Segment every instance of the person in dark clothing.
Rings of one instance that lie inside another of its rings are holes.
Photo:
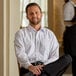
[[[64,22],[66,27],[63,35],[63,41],[64,53],[66,54],[70,54],[72,58],[72,72],[73,76],[76,76],[76,0],[69,0],[66,4],[65,2],[64,9]]]

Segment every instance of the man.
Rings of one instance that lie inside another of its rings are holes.
[[[76,0],[69,0],[66,4],[65,2],[64,9],[64,20],[66,28],[63,36],[63,42],[64,50],[65,54],[70,54],[72,58],[72,70],[73,76],[76,76]]]
[[[41,27],[41,25],[42,11],[38,4],[34,3],[31,3],[27,5],[26,10],[26,14],[27,18],[29,21],[29,25],[25,28],[21,29],[16,33],[15,38],[15,46],[16,54],[18,61],[20,65],[20,76],[34,76],[32,75],[41,76],[56,76],[56,74],[59,75],[60,73],[58,72],[63,71],[65,71],[62,69],[64,68],[65,69],[67,66],[71,61],[71,60],[70,56],[65,56],[60,58],[62,59],[59,59],[59,45],[57,40],[53,32],[46,28]],[[63,68],[60,66],[64,65],[63,66]],[[64,58],[64,62],[62,62],[63,60]],[[55,70],[58,69],[60,70]],[[58,62],[55,62],[56,61]]]

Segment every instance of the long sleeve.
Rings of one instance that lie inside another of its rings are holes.
[[[48,59],[45,63],[45,65],[49,63],[51,63],[55,61],[59,58],[59,44],[53,32],[51,32],[51,35],[49,32],[49,42],[50,42],[49,46],[50,44],[49,48],[50,46],[49,58]]]
[[[24,35],[21,29],[20,31],[18,31],[15,35],[15,42],[14,40],[16,54],[18,61],[22,66],[23,64],[23,67],[28,68],[29,64],[30,65],[32,64],[29,62],[27,54],[25,53],[25,49],[23,39],[24,41],[23,37]]]

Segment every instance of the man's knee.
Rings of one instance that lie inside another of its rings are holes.
[[[71,63],[72,61],[72,57],[68,54],[67,54],[63,56],[67,63]]]

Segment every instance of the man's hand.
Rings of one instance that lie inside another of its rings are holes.
[[[37,76],[41,74],[41,70],[44,70],[41,68],[45,65],[40,65],[34,66],[32,65],[28,67],[29,71],[30,71]]]

